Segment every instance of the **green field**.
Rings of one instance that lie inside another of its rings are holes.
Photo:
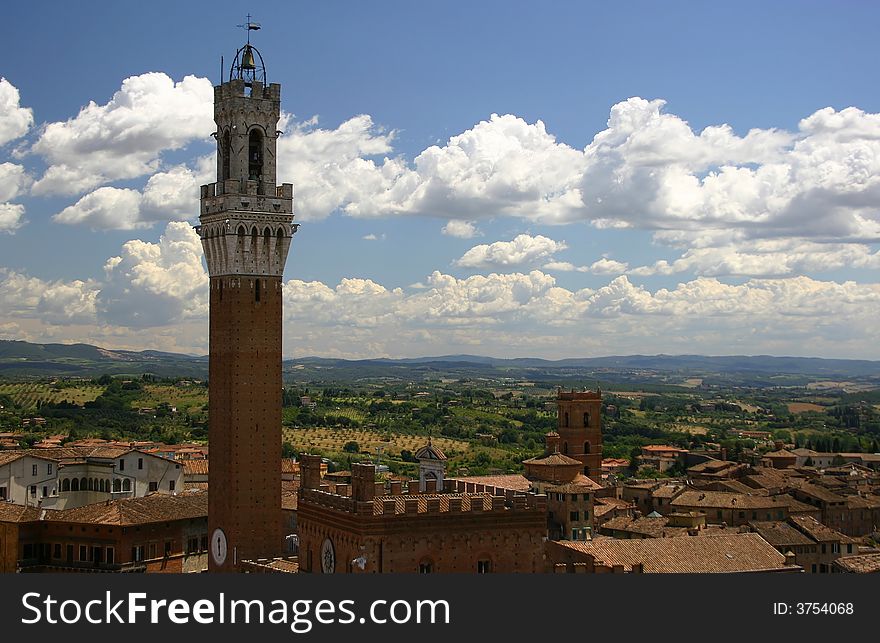
[[[104,390],[104,386],[86,383],[78,383],[74,385],[65,383],[55,384],[44,382],[20,382],[16,383],[0,383],[0,395],[7,395],[15,404],[23,409],[36,410],[42,404],[50,403],[54,404],[66,401],[80,406],[86,402],[95,400]]]

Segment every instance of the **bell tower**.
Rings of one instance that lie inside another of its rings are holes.
[[[209,500],[209,571],[238,571],[242,560],[277,556],[283,551],[281,500],[281,423],[282,275],[293,235],[298,227],[293,221],[293,186],[288,183],[276,185],[276,149],[281,91],[279,83],[267,84],[263,58],[249,40],[237,52],[227,80],[214,88],[214,116],[217,129],[217,182],[201,186],[200,224],[196,229],[201,237],[210,279],[209,396],[210,483]],[[248,21],[247,32],[260,26]]]
[[[557,399],[558,418],[557,423],[558,436],[554,436],[553,441],[558,444],[561,453],[581,462],[583,466],[583,474],[590,476],[595,476],[598,481],[601,475],[602,445],[601,411],[602,407],[601,391],[573,391],[567,392],[559,389]]]

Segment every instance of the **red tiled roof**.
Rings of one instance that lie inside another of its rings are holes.
[[[842,557],[836,560],[834,565],[846,572],[855,573],[880,573],[880,553],[858,555]]]
[[[582,466],[580,461],[574,459],[563,454],[557,453],[552,453],[552,454],[529,459],[523,461],[523,464],[537,465],[542,466]]]
[[[629,570],[632,565],[642,563],[644,573],[726,573],[781,570],[785,568],[786,557],[755,532],[695,537],[632,539],[596,538],[588,542],[568,541],[558,541],[556,544],[594,556],[596,562],[608,565],[622,565]]]
[[[41,509],[35,507],[18,505],[7,502],[0,502],[0,522],[27,522],[39,520]]]
[[[45,518],[53,521],[116,525],[134,525],[176,520],[206,517],[208,508],[208,493],[194,491],[174,495],[155,493],[143,497],[108,501],[104,503],[96,503],[77,508],[50,512]]]
[[[454,480],[470,483],[480,484],[517,491],[529,491],[531,484],[529,480],[520,474],[507,474],[503,475],[495,475],[477,476],[455,477]]]

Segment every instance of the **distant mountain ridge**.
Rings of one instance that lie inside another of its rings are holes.
[[[507,359],[462,354],[400,359],[381,358],[354,360],[314,357],[307,357],[283,360],[283,369],[289,373],[298,366],[325,369],[365,370],[372,372],[393,372],[403,369],[434,370],[461,369],[468,371],[490,370],[497,372],[507,370],[527,376],[529,371],[608,370],[640,370],[679,373],[698,373],[709,372],[811,375],[831,378],[862,377],[880,377],[880,361],[767,356],[637,355],[548,360],[539,358],[513,358]],[[14,340],[0,340],[0,376],[90,376],[103,373],[120,374],[151,373],[162,376],[207,377],[208,356],[187,355],[153,350],[135,351],[108,349],[86,344],[40,344]]]

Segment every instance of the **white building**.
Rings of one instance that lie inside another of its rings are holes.
[[[58,447],[60,448],[0,451],[0,501],[21,505],[57,509],[69,509],[112,499],[142,497],[152,492],[173,494],[184,489],[184,473],[182,464],[173,460],[134,449],[114,447]]]

